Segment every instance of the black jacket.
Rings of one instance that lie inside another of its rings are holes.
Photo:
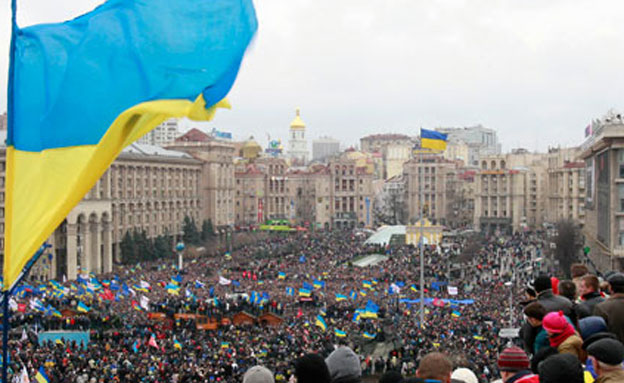
[[[595,306],[605,300],[598,292],[593,292],[586,294],[582,297],[583,301],[578,305],[576,310],[578,319],[581,319],[593,315]]]

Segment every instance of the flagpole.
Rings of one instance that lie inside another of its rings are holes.
[[[424,214],[423,205],[424,195],[423,197],[424,190],[423,179],[424,167],[422,144],[422,136],[421,139],[421,149],[419,154],[420,158],[419,177],[419,203],[420,215],[419,213],[420,221],[420,239],[419,243],[420,247],[420,327],[424,329],[424,247],[423,226]]]

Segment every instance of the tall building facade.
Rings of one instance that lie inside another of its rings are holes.
[[[338,154],[340,151],[340,143],[338,140],[328,137],[322,137],[318,139],[312,141],[312,160],[322,162],[327,160],[328,158]]]
[[[412,151],[415,141],[412,137],[402,134],[376,134],[363,137],[360,140],[360,145],[362,152],[376,154],[381,157],[381,166],[380,171],[375,173],[385,180],[389,179],[401,174],[403,166],[412,156]]]
[[[139,139],[136,143],[143,144],[161,146],[174,142],[176,138],[180,135],[178,125],[178,121],[175,119],[171,119],[162,123]]]
[[[216,139],[197,129],[192,129],[176,139],[173,143],[166,146],[168,149],[186,152],[196,159],[202,162],[201,190],[203,202],[201,216],[211,221],[213,225],[218,230],[233,226],[235,220],[234,203],[235,186],[234,181],[234,157],[235,147],[229,142]]]
[[[480,168],[475,177],[474,228],[480,231],[490,233],[502,232],[509,233],[540,227],[546,220],[547,163],[545,154],[530,153],[525,150],[515,150],[510,154],[484,157],[480,161]]]
[[[425,217],[437,224],[445,224],[448,218],[449,198],[449,194],[456,180],[456,163],[447,160],[440,154],[427,153],[419,154],[413,159],[405,163],[403,170],[403,176],[405,183],[406,198],[409,224],[417,221],[420,217],[421,209]],[[422,190],[423,200],[420,199]]]
[[[612,112],[592,124],[592,131],[580,148],[580,156],[585,162],[585,189],[586,193],[584,230],[586,245],[590,247],[590,255],[599,267],[607,270],[624,268],[624,120],[622,115]]]
[[[551,148],[548,152],[548,170],[547,220],[552,223],[564,220],[570,220],[579,224],[583,224],[584,220],[585,192],[585,163],[579,160],[579,148]]]
[[[295,117],[291,123],[289,133],[288,150],[287,154],[292,160],[300,165],[305,165],[308,161],[309,155],[306,137],[305,139],[306,126],[300,116],[300,109],[297,108]]]

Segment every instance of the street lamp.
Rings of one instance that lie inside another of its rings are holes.
[[[183,267],[183,252],[185,248],[185,246],[183,242],[178,242],[175,248],[178,256],[178,270],[181,271]]]

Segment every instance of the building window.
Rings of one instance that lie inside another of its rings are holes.
[[[624,212],[624,184],[618,184],[618,188],[619,206],[619,210],[620,212]]]

